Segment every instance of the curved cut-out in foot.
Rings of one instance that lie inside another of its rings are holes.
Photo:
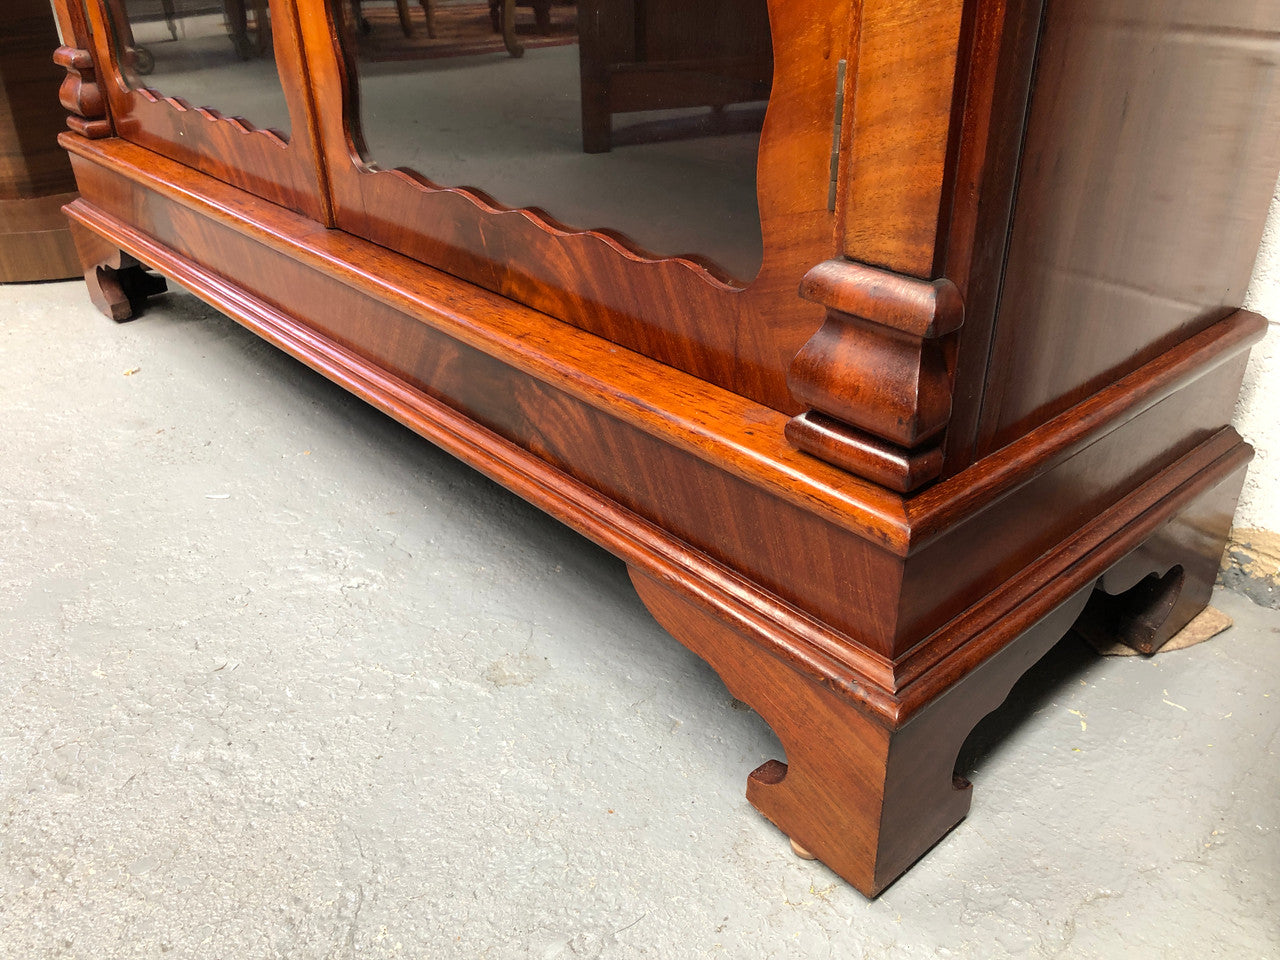
[[[749,774],[746,792],[748,801],[792,840],[793,846],[816,858],[868,896],[876,896],[967,815],[972,793],[969,783],[953,774],[962,742],[978,721],[1005,699],[1016,680],[1067,631],[1085,603],[1091,587],[1085,587],[904,722],[897,722],[841,695],[835,688],[771,652],[767,638],[745,636],[669,585],[631,567],[632,580],[642,600],[661,625],[718,671],[733,696],[751,705],[781,739],[788,761],[770,760]]]
[[[91,300],[100,311],[116,322],[123,322],[134,318],[140,311],[147,298],[167,291],[167,284],[163,277],[148,272],[141,264],[124,254],[120,254],[116,265],[105,263],[92,266],[86,271],[85,278]]]
[[[108,267],[99,265],[90,268],[86,271],[85,278],[91,302],[105,315],[116,322],[123,322],[132,318],[134,314],[132,305],[120,282],[116,271]]]
[[[1075,629],[1095,643],[1120,642],[1143,654],[1153,654],[1168,641],[1184,624],[1188,617],[1174,615],[1182,601],[1187,578],[1183,566],[1178,563],[1162,574],[1155,572],[1148,574],[1132,586],[1117,592],[1110,591],[1105,577],[1094,594]],[[1204,605],[1200,603],[1193,606],[1196,613]]]

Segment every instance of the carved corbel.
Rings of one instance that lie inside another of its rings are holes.
[[[88,50],[64,46],[56,50],[53,57],[54,63],[66,69],[67,75],[61,85],[59,92],[60,103],[72,114],[67,119],[67,128],[89,139],[98,139],[112,136],[112,127],[107,115],[106,101],[97,82],[93,58]]]
[[[899,492],[908,492],[939,476],[943,464],[940,436],[951,414],[951,384],[942,340],[961,326],[965,309],[958,288],[948,279],[925,281],[852,261],[831,259],[812,268],[801,282],[800,295],[827,307],[826,321],[792,361],[787,380],[793,396],[812,409],[788,422],[786,438],[799,449]]]

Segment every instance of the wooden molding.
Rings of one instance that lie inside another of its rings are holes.
[[[79,244],[90,230],[108,244],[173,278],[239,322],[586,535],[657,581],[675,587],[684,597],[791,667],[887,726],[898,727],[943,689],[1018,637],[1020,632],[1095,580],[1195,499],[1244,467],[1252,450],[1228,427],[1175,461],[1058,545],[910,649],[892,659],[875,654],[637,513],[547,462],[543,456],[501,436],[380,366],[312,329],[295,317],[81,199],[67,207]],[[622,397],[593,396],[592,402],[614,409]],[[125,269],[138,261],[122,258],[110,263]],[[86,260],[100,260],[85,242]],[[659,434],[666,445],[676,438]]]
[[[386,268],[374,274],[343,266],[368,247],[362,242],[331,231],[319,237],[296,216],[279,210],[271,222],[252,234],[265,249],[276,249],[317,277],[325,275],[428,326],[554,388],[556,395],[538,393],[526,419],[557,408],[562,418],[569,398],[608,413],[614,424],[592,423],[590,432],[611,429],[620,443],[619,424],[631,425],[663,447],[683,451],[750,486],[735,487],[739,514],[746,510],[746,494],[753,488],[771,499],[775,510],[788,503],[800,510],[785,526],[797,531],[806,515],[831,525],[845,514],[839,528],[880,552],[851,553],[852,545],[836,527],[815,528],[812,540],[799,533],[799,552],[787,554],[785,567],[793,571],[820,545],[835,552],[831,561],[839,568],[855,563],[876,567],[876,589],[866,600],[891,611],[907,600],[918,606],[939,579],[933,559],[909,551],[917,528],[930,549],[955,552],[943,541],[928,543],[927,534],[940,535],[935,525],[944,514],[969,559],[965,571],[985,571],[989,562],[981,548],[967,546],[965,527],[994,531],[985,541],[1000,544],[995,561],[1013,549],[1007,538],[1026,539],[1027,531],[1006,534],[1002,518],[984,519],[983,511],[1025,484],[1038,498],[1056,482],[1072,484],[1065,457],[1090,440],[1077,432],[1068,448],[1043,448],[1033,456],[1020,449],[1007,474],[989,468],[983,476],[962,475],[906,500],[875,485],[853,481],[848,474],[790,450],[781,437],[783,418],[689,378],[563,325],[551,332],[552,321],[479,290],[469,290],[460,302],[458,287],[446,296],[445,278],[387,255]],[[907,626],[890,638],[895,624],[877,625],[868,606],[854,622],[843,622],[837,602],[849,596],[790,598],[758,572],[731,570],[705,556],[693,563],[689,535],[678,536],[683,559],[679,577],[669,568],[659,578],[718,585],[702,595],[720,617],[729,617],[736,629],[767,640],[775,650],[786,648],[796,667],[827,678],[871,709],[896,717],[900,709],[891,704],[895,692],[930,669],[921,669],[981,632],[989,636],[985,643],[1001,643],[989,624],[1007,616],[1017,602],[1004,603],[996,593],[982,606],[1002,611],[976,627],[950,622],[963,608],[928,611],[907,619],[900,610],[892,616]],[[74,219],[204,296],[218,307],[309,362],[322,358],[318,369],[346,384],[334,371],[355,366],[380,383],[390,383],[385,361],[355,357],[244,290],[233,289],[213,271],[226,270],[216,258],[206,269],[81,200],[67,209]],[[1136,397],[1133,384],[1121,384],[1093,416],[1079,418],[1101,450],[1107,425],[1098,419],[1122,400],[1145,409],[1195,375],[1191,367],[1207,370],[1242,352],[1259,333],[1255,322],[1244,322],[1205,343],[1188,344],[1161,378]],[[1229,454],[1234,468],[1249,451],[1229,429],[1210,443],[1202,443],[1158,477],[1143,481],[1145,498],[1153,490],[1167,491],[1204,472],[1219,458]],[[608,523],[571,523],[632,563],[650,564],[632,551],[638,542],[650,540],[655,526],[628,509],[626,523],[612,512]],[[408,416],[403,397],[388,407],[381,398],[384,388],[353,384],[350,388],[474,463],[476,457],[425,427],[421,412]],[[1031,541],[1026,556],[1027,576],[1015,578],[1019,590],[1040,590],[1060,560],[1034,561],[1053,545]],[[236,217],[234,187],[205,184],[217,200],[201,202],[201,215],[231,223]],[[911,598],[899,596],[893,580],[903,559],[911,564],[907,572],[931,568],[936,572],[912,588]],[[103,156],[105,146],[64,136],[78,154]],[[607,356],[615,368],[611,388],[592,378]],[[665,409],[675,400],[700,413],[697,419],[675,418]],[[142,151],[113,140],[109,153],[127,155]],[[539,428],[536,446],[548,456],[547,430]],[[485,430],[475,445],[495,444],[497,433]],[[633,531],[620,540],[605,529],[610,524]],[[899,530],[892,502],[911,525]],[[504,462],[525,456],[506,444]],[[157,171],[122,168],[135,176],[154,177]],[[541,503],[545,495],[521,486],[523,494]],[[195,203],[197,197],[177,190],[173,199]],[[565,519],[567,507],[548,505],[547,510]],[[451,350],[433,343],[424,356]],[[1126,517],[1146,507],[1116,508]],[[431,420],[445,416],[433,400]],[[419,392],[399,381],[401,389],[420,399]],[[295,330],[285,342],[275,331]],[[532,395],[531,384],[512,389]],[[599,494],[591,494],[593,504],[604,503]],[[171,213],[161,217],[165,224],[177,218]],[[953,592],[970,590],[967,580]],[[544,489],[550,473],[535,485]],[[573,496],[588,497],[587,486]],[[820,609],[821,625],[811,616]],[[638,511],[642,503],[627,496]],[[635,379],[624,373],[635,366]],[[893,541],[905,532],[906,543]],[[451,422],[463,415],[450,412]],[[221,247],[207,252],[221,256]]]
[[[98,139],[111,136],[113,132],[111,123],[107,116],[107,104],[99,85],[92,55],[89,50],[63,46],[57,49],[53,56],[54,63],[64,68],[67,74],[59,90],[60,103],[72,114],[67,119],[67,128],[89,139]]]
[[[895,446],[821,413],[811,411],[791,419],[785,426],[785,437],[797,448],[845,470],[901,493],[907,493],[939,475],[942,467],[942,449],[938,446],[910,450]]]
[[[957,287],[947,279],[924,281],[851,261],[835,260],[816,265],[803,279],[799,295],[827,307],[826,322],[793,359],[787,380],[794,398],[811,407],[811,412],[791,421],[786,436],[801,450],[900,492],[908,492],[939,476],[943,465],[935,439],[945,427],[951,413],[951,380],[942,338],[955,332],[963,323],[964,305]]]
[[[1267,333],[1268,321],[1256,313],[1241,309],[1190,337],[1036,429],[960,473],[922,492],[910,501],[908,509],[911,544],[908,552],[915,553],[926,548],[964,518],[973,518],[1009,496],[1040,474],[1097,441],[1103,435],[1133,420],[1226,363],[1242,363],[1244,354]],[[1029,473],[1026,468],[1033,463],[1039,465]]]
[[[958,330],[964,320],[964,306],[958,288],[948,279],[925,281],[848,260],[828,260],[812,268],[801,281],[800,294],[805,299],[820,303],[831,311],[852,316],[922,339],[935,339]]]
[[[135,183],[202,216],[254,236],[258,242],[314,270],[367,290],[369,295],[591,404],[606,396],[618,401],[612,414],[728,471],[752,486],[801,507],[902,558],[933,544],[943,533],[1034,482],[1095,441],[1225,363],[1236,362],[1266,331],[1265,319],[1241,310],[1194,336],[977,465],[907,498],[794,450],[783,437],[787,416],[477,288],[467,288],[467,317],[459,313],[458,293],[447,276],[385,251],[385,265],[374,274],[351,263],[374,248],[342,231],[315,231],[311,222],[280,208],[266,209],[236,187],[216,181],[119,139],[92,142],[64,134],[60,143],[78,159]],[[664,408],[659,382],[688,401],[679,417]],[[616,367],[608,384],[594,373],[607,362]],[[580,359],[579,369],[570,372],[564,360],[567,350]],[[732,424],[748,424],[748,430],[730,430]]]

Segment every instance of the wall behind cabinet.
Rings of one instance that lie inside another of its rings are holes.
[[[1280,607],[1280,186],[1278,182],[1259,255],[1244,304],[1271,320],[1267,338],[1253,348],[1235,418],[1235,426],[1258,451],[1250,467],[1236,517],[1227,559],[1227,579],[1258,601],[1273,607]]]

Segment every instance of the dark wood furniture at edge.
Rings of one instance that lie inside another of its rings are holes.
[[[1206,604],[1251,450],[1228,425],[1249,349],[1265,322],[1237,308],[1278,166],[1276,84],[1250,84],[1247,73],[1275,60],[1276,4],[1188,3],[1178,9],[1193,22],[1167,23],[1156,0],[1131,0],[1128,20],[1107,16],[1109,3],[1023,0],[796,0],[769,4],[775,72],[758,165],[765,266],[750,284],[732,284],[694,261],[648,257],[608,235],[567,232],[533,212],[504,210],[482,195],[371,167],[357,153],[354,80],[329,8],[317,0],[272,0],[273,39],[296,131],[289,143],[213,113],[121,87],[98,1],[60,0],[69,150],[82,197],[68,206],[94,299],[119,320],[146,294],[152,268],[623,558],[648,609],[774,727],[787,752],[749,775],[748,799],[794,841],[868,895],[877,894],[967,814],[971,789],[952,772],[963,738],[1101,592],[1116,630],[1141,649],[1155,650]],[[1258,39],[1247,55],[1222,47],[1201,61],[1195,47],[1245,33]],[[1217,141],[1183,136],[1211,112]],[[1151,169],[1162,189],[1142,190]]]
[[[55,141],[59,130],[64,129],[64,115],[56,103],[56,93],[63,73],[48,60],[48,50],[58,42],[53,16],[47,0],[8,0],[0,10],[0,282],[35,281],[75,277],[82,270],[61,208],[75,198],[75,183],[69,162]]]
[[[584,153],[608,152],[612,144],[612,115],[625,112],[706,106],[720,108],[737,103],[767,100],[772,70],[767,5],[765,0],[706,0],[695,5],[673,0],[578,0],[582,135]]]

